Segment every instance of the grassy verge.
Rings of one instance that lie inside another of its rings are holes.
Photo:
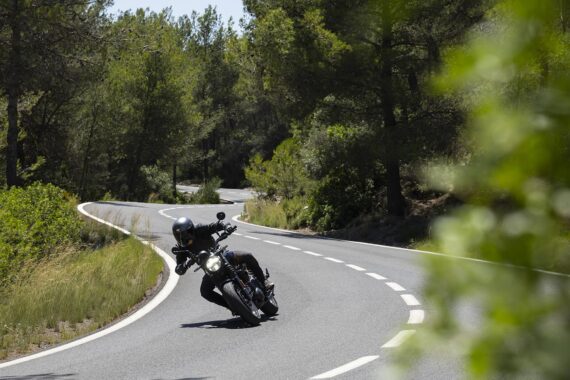
[[[105,325],[126,313],[135,305],[144,299],[146,292],[156,284],[163,267],[162,260],[150,249],[134,239],[131,238],[115,242],[100,249],[79,250],[70,248],[54,257],[30,266],[28,273],[2,291],[2,297],[0,301],[0,360],[27,353],[83,335]]]
[[[282,228],[288,228],[287,219],[284,210],[278,203],[274,202],[260,201],[257,200],[253,201],[247,201],[245,204],[245,212],[244,217],[248,222],[269,227]]]
[[[277,201],[255,199],[245,202],[245,212],[243,216],[248,222],[265,226],[279,228],[295,230],[298,229],[306,228],[308,224],[308,215],[306,201],[302,198],[295,198],[287,200]]]

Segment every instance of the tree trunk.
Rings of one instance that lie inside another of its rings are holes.
[[[175,159],[173,164],[172,181],[172,186],[173,196],[175,200],[177,196],[177,187],[176,189],[177,182],[177,163]]]
[[[87,143],[84,154],[79,186],[79,195],[82,200],[85,196],[86,186],[86,180],[89,170],[89,162],[91,153],[92,143],[93,139],[95,135],[95,131],[97,120],[97,112],[95,108],[92,111],[92,120],[89,131]]]
[[[11,49],[9,59],[7,87],[8,104],[7,106],[8,122],[7,139],[6,162],[6,180],[8,187],[19,186],[20,182],[17,173],[18,149],[18,103],[21,85],[20,82],[21,43],[20,26],[20,13],[18,0],[12,0],[12,13],[10,25],[11,29]]]
[[[387,196],[387,210],[389,215],[399,216],[403,216],[405,212],[405,202],[402,192],[399,164],[400,165],[397,136],[396,130],[397,126],[394,109],[395,105],[393,94],[393,53],[392,49],[393,35],[392,27],[393,23],[389,1],[384,1],[382,8],[382,40],[381,88],[381,92],[382,114],[384,122],[385,135],[385,154],[384,163],[386,170]]]
[[[202,142],[203,153],[202,168],[202,175],[203,179],[204,180],[201,182],[205,184],[208,178],[209,174],[209,167],[208,156],[209,150],[208,137],[206,137]]]

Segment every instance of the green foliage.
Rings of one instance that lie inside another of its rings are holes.
[[[266,199],[257,199],[246,202],[245,207],[245,217],[249,222],[266,226],[288,229],[297,229],[309,227],[310,216],[308,211],[307,200],[305,197],[294,197],[294,198],[277,201]]]
[[[75,209],[75,200],[62,190],[52,185],[44,185],[37,183],[25,188],[14,188],[4,191],[0,191],[0,283],[5,284],[12,274],[17,273],[26,261],[37,261],[57,252],[63,246],[79,243],[81,224]]]
[[[261,195],[270,199],[278,198],[291,199],[294,197],[305,195],[311,187],[312,183],[304,172],[306,172],[300,158],[300,154],[299,141],[293,137],[282,142],[275,150],[272,159],[264,162],[259,154],[254,156],[245,170],[246,178]]]
[[[310,210],[312,226],[321,231],[332,229],[336,229],[344,227],[357,217],[373,210],[377,208],[378,197],[374,187],[373,181],[360,175],[355,169],[341,165],[320,181],[317,187],[310,197]]]
[[[174,195],[172,185],[172,178],[167,172],[163,171],[157,166],[144,166],[139,169],[146,184],[146,190],[145,192],[150,194],[149,200],[151,198],[153,202],[160,201],[168,203],[176,203],[177,199]]]
[[[221,184],[221,180],[219,178],[215,178],[203,184],[202,184],[196,192],[190,195],[188,201],[193,204],[220,204],[220,197],[217,191]]]
[[[95,330],[111,322],[127,312],[137,303],[144,299],[146,292],[156,284],[163,267],[163,262],[152,250],[134,239],[128,239],[100,250],[78,252],[72,249],[57,258],[43,261],[41,266],[25,269],[31,272],[25,279],[10,286],[4,290],[0,308],[0,359],[5,358],[8,354],[27,353],[31,347],[42,347],[48,344],[57,344]]]
[[[429,260],[426,294],[428,303],[435,306],[429,323],[431,330],[422,336],[421,346],[433,348],[435,341],[451,352],[466,351],[466,369],[470,378],[534,378],[563,379],[568,376],[568,351],[566,347],[570,339],[570,295],[567,278],[537,272],[534,267],[570,274],[570,245],[568,238],[570,179],[567,164],[570,160],[568,126],[570,122],[570,62],[568,30],[559,17],[566,11],[564,2],[527,0],[500,2],[489,18],[490,30],[481,32],[465,47],[449,54],[447,69],[437,82],[444,91],[457,91],[464,95],[466,103],[471,107],[469,136],[474,146],[474,157],[469,165],[455,171],[455,186],[458,193],[471,203],[452,216],[441,219],[434,230],[436,249],[449,255],[489,260],[513,265],[517,268],[486,265],[477,265],[455,260]],[[478,325],[475,330],[461,327],[458,305],[472,302],[478,305]]]

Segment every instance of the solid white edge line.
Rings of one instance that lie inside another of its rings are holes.
[[[140,309],[133,314],[117,323],[105,329],[69,343],[31,355],[0,364],[0,369],[19,364],[70,349],[97,339],[114,332],[133,323],[147,314],[155,308],[169,296],[174,289],[180,277],[173,275],[176,264],[174,260],[164,251],[156,246],[135,236],[139,240],[146,245],[149,245],[157,254],[163,258],[169,269],[170,273],[166,283],[159,293],[151,300]],[[132,235],[129,231],[96,217],[85,211],[84,207],[94,202],[88,202],[77,206],[78,210],[83,214],[90,218],[114,228],[128,235]]]
[[[339,367],[332,370],[310,378],[311,379],[326,379],[334,377],[364,365],[379,358],[379,356],[365,356]]]
[[[420,309],[416,310],[410,310],[410,315],[407,323],[410,324],[419,324],[423,323],[425,317],[425,313],[424,310],[418,310]]]
[[[346,264],[346,266],[357,271],[366,271],[366,269],[358,266],[356,265],[350,264]]]
[[[416,332],[415,330],[402,330],[393,338],[381,347],[384,348],[392,348],[400,346],[402,343]]]
[[[337,259],[329,257],[325,257],[325,259],[331,261],[331,262],[340,263],[344,263],[344,261]]]
[[[386,282],[385,284],[391,288],[395,291],[405,291],[406,289],[397,283],[393,282]]]
[[[411,294],[402,294],[401,296],[405,303],[409,306],[417,306],[422,304]]]
[[[385,277],[375,273],[369,272],[371,273],[367,273],[365,274],[377,280],[386,280],[386,278]]]
[[[302,251],[305,253],[313,256],[321,257],[324,255],[310,251]]]
[[[474,258],[459,256],[454,256],[446,254],[428,251],[424,251],[397,247],[378,244],[354,241],[321,236],[308,236],[315,239],[320,239],[344,242],[361,245],[384,248],[392,250],[401,251],[422,255],[428,255],[439,256],[451,259],[456,259],[476,262],[499,266],[528,270],[529,268],[506,263],[493,262]],[[240,223],[257,227],[283,232],[289,234],[293,234],[308,237],[306,235],[290,230],[286,230],[263,226],[246,222],[239,220],[241,215],[236,215],[231,219]],[[539,273],[561,277],[565,277],[570,278],[570,274],[547,271],[541,269],[531,268],[531,270]]]

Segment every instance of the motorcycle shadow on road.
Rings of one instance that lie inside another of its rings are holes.
[[[230,319],[224,320],[219,320],[200,322],[195,323],[181,324],[180,328],[193,328],[214,329],[218,329],[222,328],[229,329],[241,329],[257,327],[249,324],[240,318],[234,318]],[[277,321],[277,318],[275,318],[278,314],[270,317],[263,315],[261,319],[261,323],[268,321]]]

